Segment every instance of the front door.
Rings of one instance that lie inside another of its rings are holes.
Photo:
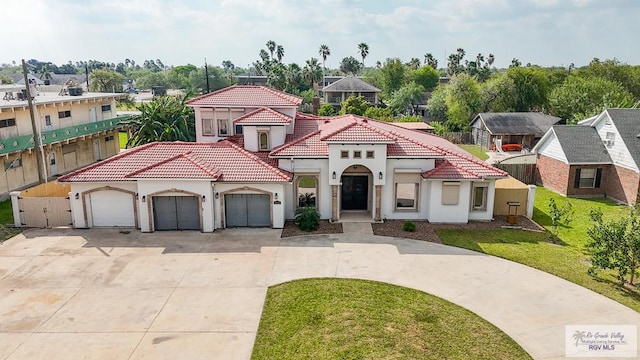
[[[367,210],[368,196],[368,176],[364,175],[358,176],[342,176],[341,200],[342,210]]]
[[[51,175],[57,175],[58,173],[57,164],[56,153],[52,151],[52,152],[49,153],[49,159],[50,169]]]
[[[96,161],[101,160],[101,152],[100,141],[101,140],[97,139],[93,141],[94,153],[94,160]]]
[[[90,113],[90,121],[93,122],[97,122],[97,108],[95,107],[93,107],[89,109]]]

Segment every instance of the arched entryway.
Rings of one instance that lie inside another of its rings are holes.
[[[372,174],[368,167],[361,165],[352,165],[345,169],[341,175],[340,196],[340,216],[342,219],[346,215],[352,213],[359,213],[360,216],[367,214],[370,218],[373,191]]]

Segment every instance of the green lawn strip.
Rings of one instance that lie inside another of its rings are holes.
[[[587,230],[591,225],[589,217],[589,210],[594,207],[602,207],[606,218],[612,219],[624,215],[628,210],[628,206],[622,206],[605,199],[585,199],[565,198],[546,189],[538,187],[536,196],[534,212],[534,220],[550,230],[550,221],[548,209],[549,198],[553,196],[560,205],[568,201],[572,203],[575,212],[573,221],[569,225],[559,227],[559,244],[551,243],[551,234],[516,230],[500,229],[466,230],[446,229],[436,230],[444,244],[465,248],[504,258],[530,266],[560,277],[601,294],[640,312],[640,293],[618,286],[613,271],[603,271],[596,277],[588,276],[587,271],[590,266],[588,251],[585,246],[588,241]]]
[[[471,312],[440,298],[415,290],[378,282],[348,279],[305,279],[277,285],[269,288],[253,351],[252,359],[474,359],[526,359],[530,357],[517,343],[493,325]]]
[[[17,228],[10,227],[6,227],[6,225],[10,225],[14,223],[11,201],[12,200],[8,199],[0,202],[0,243],[7,239],[12,237],[17,234],[21,232],[21,229]]]
[[[486,152],[488,151],[488,149],[484,149],[477,145],[469,144],[458,144],[457,146],[476,157],[482,160],[487,160],[489,157]]]
[[[119,139],[120,149],[124,149],[126,148],[127,140],[128,142],[127,134],[126,132],[119,132]]]

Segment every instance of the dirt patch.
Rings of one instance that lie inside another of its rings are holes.
[[[308,232],[300,230],[292,221],[286,221],[283,229],[281,235],[282,238],[296,236],[308,235],[331,234],[343,233],[342,224],[340,223],[331,223],[327,220],[321,220],[318,229],[314,231]]]
[[[438,243],[443,243],[434,230],[441,229],[499,229],[505,226],[511,226],[506,221],[506,216],[496,216],[494,220],[489,222],[471,221],[466,224],[432,224],[422,220],[413,221],[416,226],[416,232],[403,231],[403,225],[406,220],[387,220],[383,223],[378,223],[372,224],[373,231],[375,235],[394,237],[399,237]],[[520,217],[518,226],[526,230],[537,231],[545,231],[542,227],[528,218]]]

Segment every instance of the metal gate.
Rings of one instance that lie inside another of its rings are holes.
[[[61,197],[27,197],[21,198],[19,197],[20,219],[22,226],[28,227],[43,228],[59,226],[67,226],[72,225],[72,219],[71,215],[70,202],[69,198]]]
[[[153,206],[155,230],[200,230],[200,215],[198,199],[194,196],[153,196]]]
[[[229,194],[225,196],[225,209],[226,227],[271,227],[270,202],[270,196],[259,194]]]

